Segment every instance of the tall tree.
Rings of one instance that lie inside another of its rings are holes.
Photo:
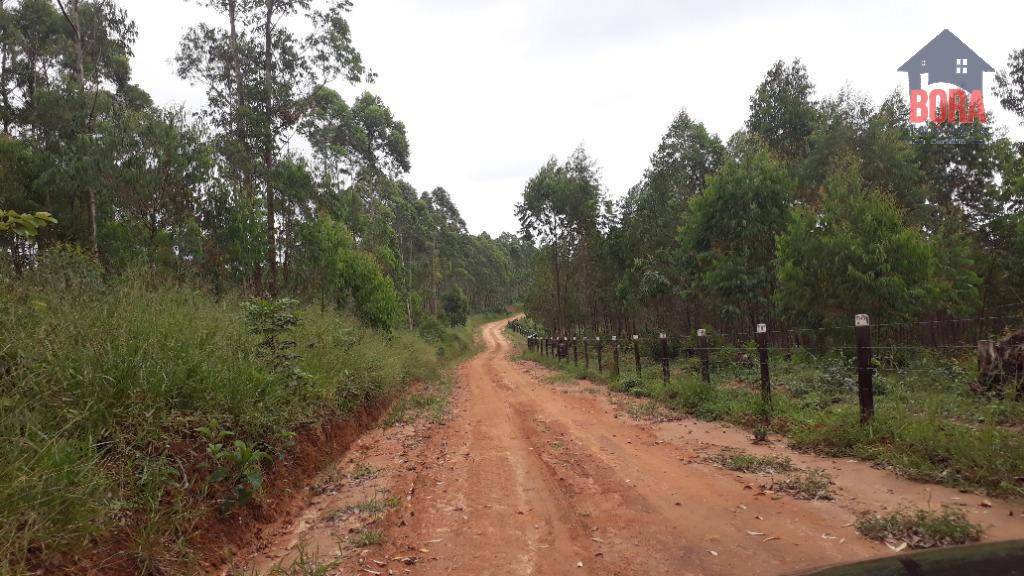
[[[710,180],[706,193],[691,200],[692,216],[680,233],[682,261],[695,275],[710,304],[716,307],[719,317],[729,320],[743,320],[752,324],[769,311],[775,289],[775,240],[786,228],[790,220],[792,181],[785,166],[768,151],[760,150],[728,163]]]
[[[603,193],[593,162],[580,147],[560,166],[554,157],[530,179],[525,188],[522,201],[515,207],[523,236],[529,240],[539,242],[550,259],[555,299],[555,316],[553,324],[559,332],[568,330],[566,280],[563,268],[566,261],[575,254],[580,254],[577,281],[589,291],[595,287],[587,285],[593,253],[592,241],[597,237],[599,214]]]
[[[806,67],[799,59],[795,59],[788,67],[781,59],[775,63],[750,99],[750,112],[746,125],[749,132],[759,135],[772,150],[787,158],[794,158],[806,152],[807,140],[814,128],[815,110],[812,100],[814,86],[809,77]]]
[[[248,178],[249,170],[260,185],[264,203],[266,258],[266,288],[272,294],[277,292],[278,244],[278,191],[274,185],[275,168],[284,144],[314,107],[318,95],[328,82],[342,76],[353,83],[370,77],[352,43],[346,13],[352,8],[349,1],[331,3],[326,10],[315,10],[308,0],[253,0],[249,2],[217,3],[228,19],[228,31],[201,25],[190,30],[183,39],[177,60],[180,76],[207,85],[209,105],[220,120],[221,130],[240,133],[248,143],[241,150],[243,182]],[[312,32],[300,39],[286,25],[296,15],[305,18]]]

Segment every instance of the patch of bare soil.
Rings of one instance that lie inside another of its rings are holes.
[[[632,409],[593,385],[553,382],[549,370],[510,360],[511,347],[498,322],[483,327],[487,349],[461,367],[447,424],[419,423],[370,432],[307,490],[306,507],[289,521],[269,527],[250,552],[239,557],[234,568],[251,567],[263,574],[317,554],[327,574],[641,574],[787,574],[810,568],[895,553],[886,546],[860,537],[853,526],[858,511],[948,505],[961,506],[971,520],[987,528],[987,540],[1024,538],[1024,503],[1002,501],[902,479],[859,461],[821,458],[788,450],[779,438],[764,446],[753,445],[749,434],[734,427],[691,420],[638,419],[650,408]],[[711,456],[725,448],[737,448],[756,455],[786,457],[800,470],[824,469],[834,482],[832,499],[799,499],[775,487],[772,476],[734,472],[715,464]],[[385,499],[385,506],[360,505]]]

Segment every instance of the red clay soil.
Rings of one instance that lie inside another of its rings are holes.
[[[442,425],[422,423],[375,430],[358,440],[346,456],[305,493],[306,508],[296,516],[266,528],[228,572],[253,568],[260,573],[293,563],[300,551],[337,564],[329,574],[451,574],[455,575],[524,574],[699,574],[774,575],[895,553],[889,547],[860,537],[853,526],[857,511],[959,505],[971,520],[985,527],[987,540],[1024,538],[1024,504],[963,493],[953,489],[908,481],[859,461],[815,457],[790,451],[779,439],[767,446],[753,446],[748,433],[733,427],[688,419],[658,423],[635,421],[622,412],[603,389],[585,382],[555,384],[550,372],[534,364],[510,360],[511,346],[498,322],[483,327],[486,350],[460,367],[450,420]],[[805,501],[759,489],[772,478],[726,471],[706,459],[724,447],[738,447],[752,453],[785,455],[801,468],[823,468],[833,476],[837,491],[834,501]],[[367,534],[381,537],[381,544],[358,546]]]

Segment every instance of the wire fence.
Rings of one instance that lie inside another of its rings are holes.
[[[594,334],[552,335],[541,327],[517,320],[509,323],[508,328],[524,336],[531,351],[616,377],[627,371],[639,376],[656,370],[667,383],[674,369],[693,370],[707,385],[722,379],[758,383],[764,401],[770,407],[773,366],[787,376],[794,366],[814,366],[819,377],[847,383],[857,391],[862,421],[869,421],[874,414],[875,379],[888,377],[949,379],[964,376],[960,367],[978,359],[974,367],[976,391],[1003,392],[1016,387],[1016,399],[1024,401],[1024,342],[1020,343],[1019,364],[998,366],[998,377],[978,372],[992,369],[982,359],[987,350],[993,350],[993,343],[1024,326],[1024,314],[1004,314],[972,317],[872,324],[867,315],[857,315],[853,324],[808,328],[789,328],[770,330],[766,324],[758,324],[753,330],[722,333],[701,329],[686,335],[661,332],[654,334]],[[942,360],[959,359],[958,365]]]

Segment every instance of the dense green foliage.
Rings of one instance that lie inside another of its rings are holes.
[[[518,212],[523,235],[540,245],[532,267],[526,312],[553,332],[664,330],[686,335],[703,326],[725,332],[750,331],[756,322],[806,327],[851,323],[854,313],[869,313],[882,322],[1016,314],[1024,305],[1019,287],[1024,276],[1024,144],[1009,141],[994,124],[912,126],[902,94],[894,94],[877,106],[850,90],[815,100],[813,81],[800,60],[773,65],[751,98],[746,126],[724,144],[684,111],[672,122],[641,181],[618,202],[606,199],[593,162],[580,149],[563,165],[548,161],[526,185]],[[1010,55],[1009,69],[999,74],[997,90],[1006,108],[1024,118],[1020,104],[1024,81],[1019,50]]]
[[[389,334],[364,328],[349,315],[289,301],[258,300],[246,303],[233,293],[216,297],[152,270],[132,270],[111,279],[82,250],[57,249],[46,252],[21,278],[0,277],[0,525],[0,572],[18,571],[29,557],[48,562],[87,551],[92,537],[117,533],[127,539],[128,560],[145,573],[180,573],[188,559],[188,543],[215,503],[226,511],[245,502],[260,489],[263,472],[288,453],[297,431],[320,422],[342,420],[356,411],[391,399],[410,381],[436,381],[449,362],[471,347],[470,330],[424,336],[399,329]]]
[[[468,312],[495,309],[519,299],[520,277],[533,247],[512,236],[471,235],[444,188],[420,193],[399,178],[411,167],[411,147],[404,126],[380,98],[366,91],[349,103],[326,85],[332,82],[360,83],[373,79],[351,41],[346,2],[331,3],[320,11],[299,0],[203,1],[218,13],[218,25],[200,24],[184,33],[176,60],[178,75],[207,89],[207,106],[197,115],[158,106],[132,81],[129,61],[137,31],[127,13],[112,0],[16,0],[0,6],[0,207],[20,214],[49,213],[58,221],[31,238],[0,234],[0,255],[8,254],[16,270],[33,267],[36,252],[66,241],[87,247],[109,271],[117,271],[141,262],[188,274],[225,292],[239,287],[251,294],[288,294],[350,311],[367,324],[378,328],[414,327],[427,316],[443,316],[441,296],[457,290],[466,296]],[[304,28],[312,30],[306,36],[288,27]],[[288,145],[297,140],[308,142],[309,147]]]

